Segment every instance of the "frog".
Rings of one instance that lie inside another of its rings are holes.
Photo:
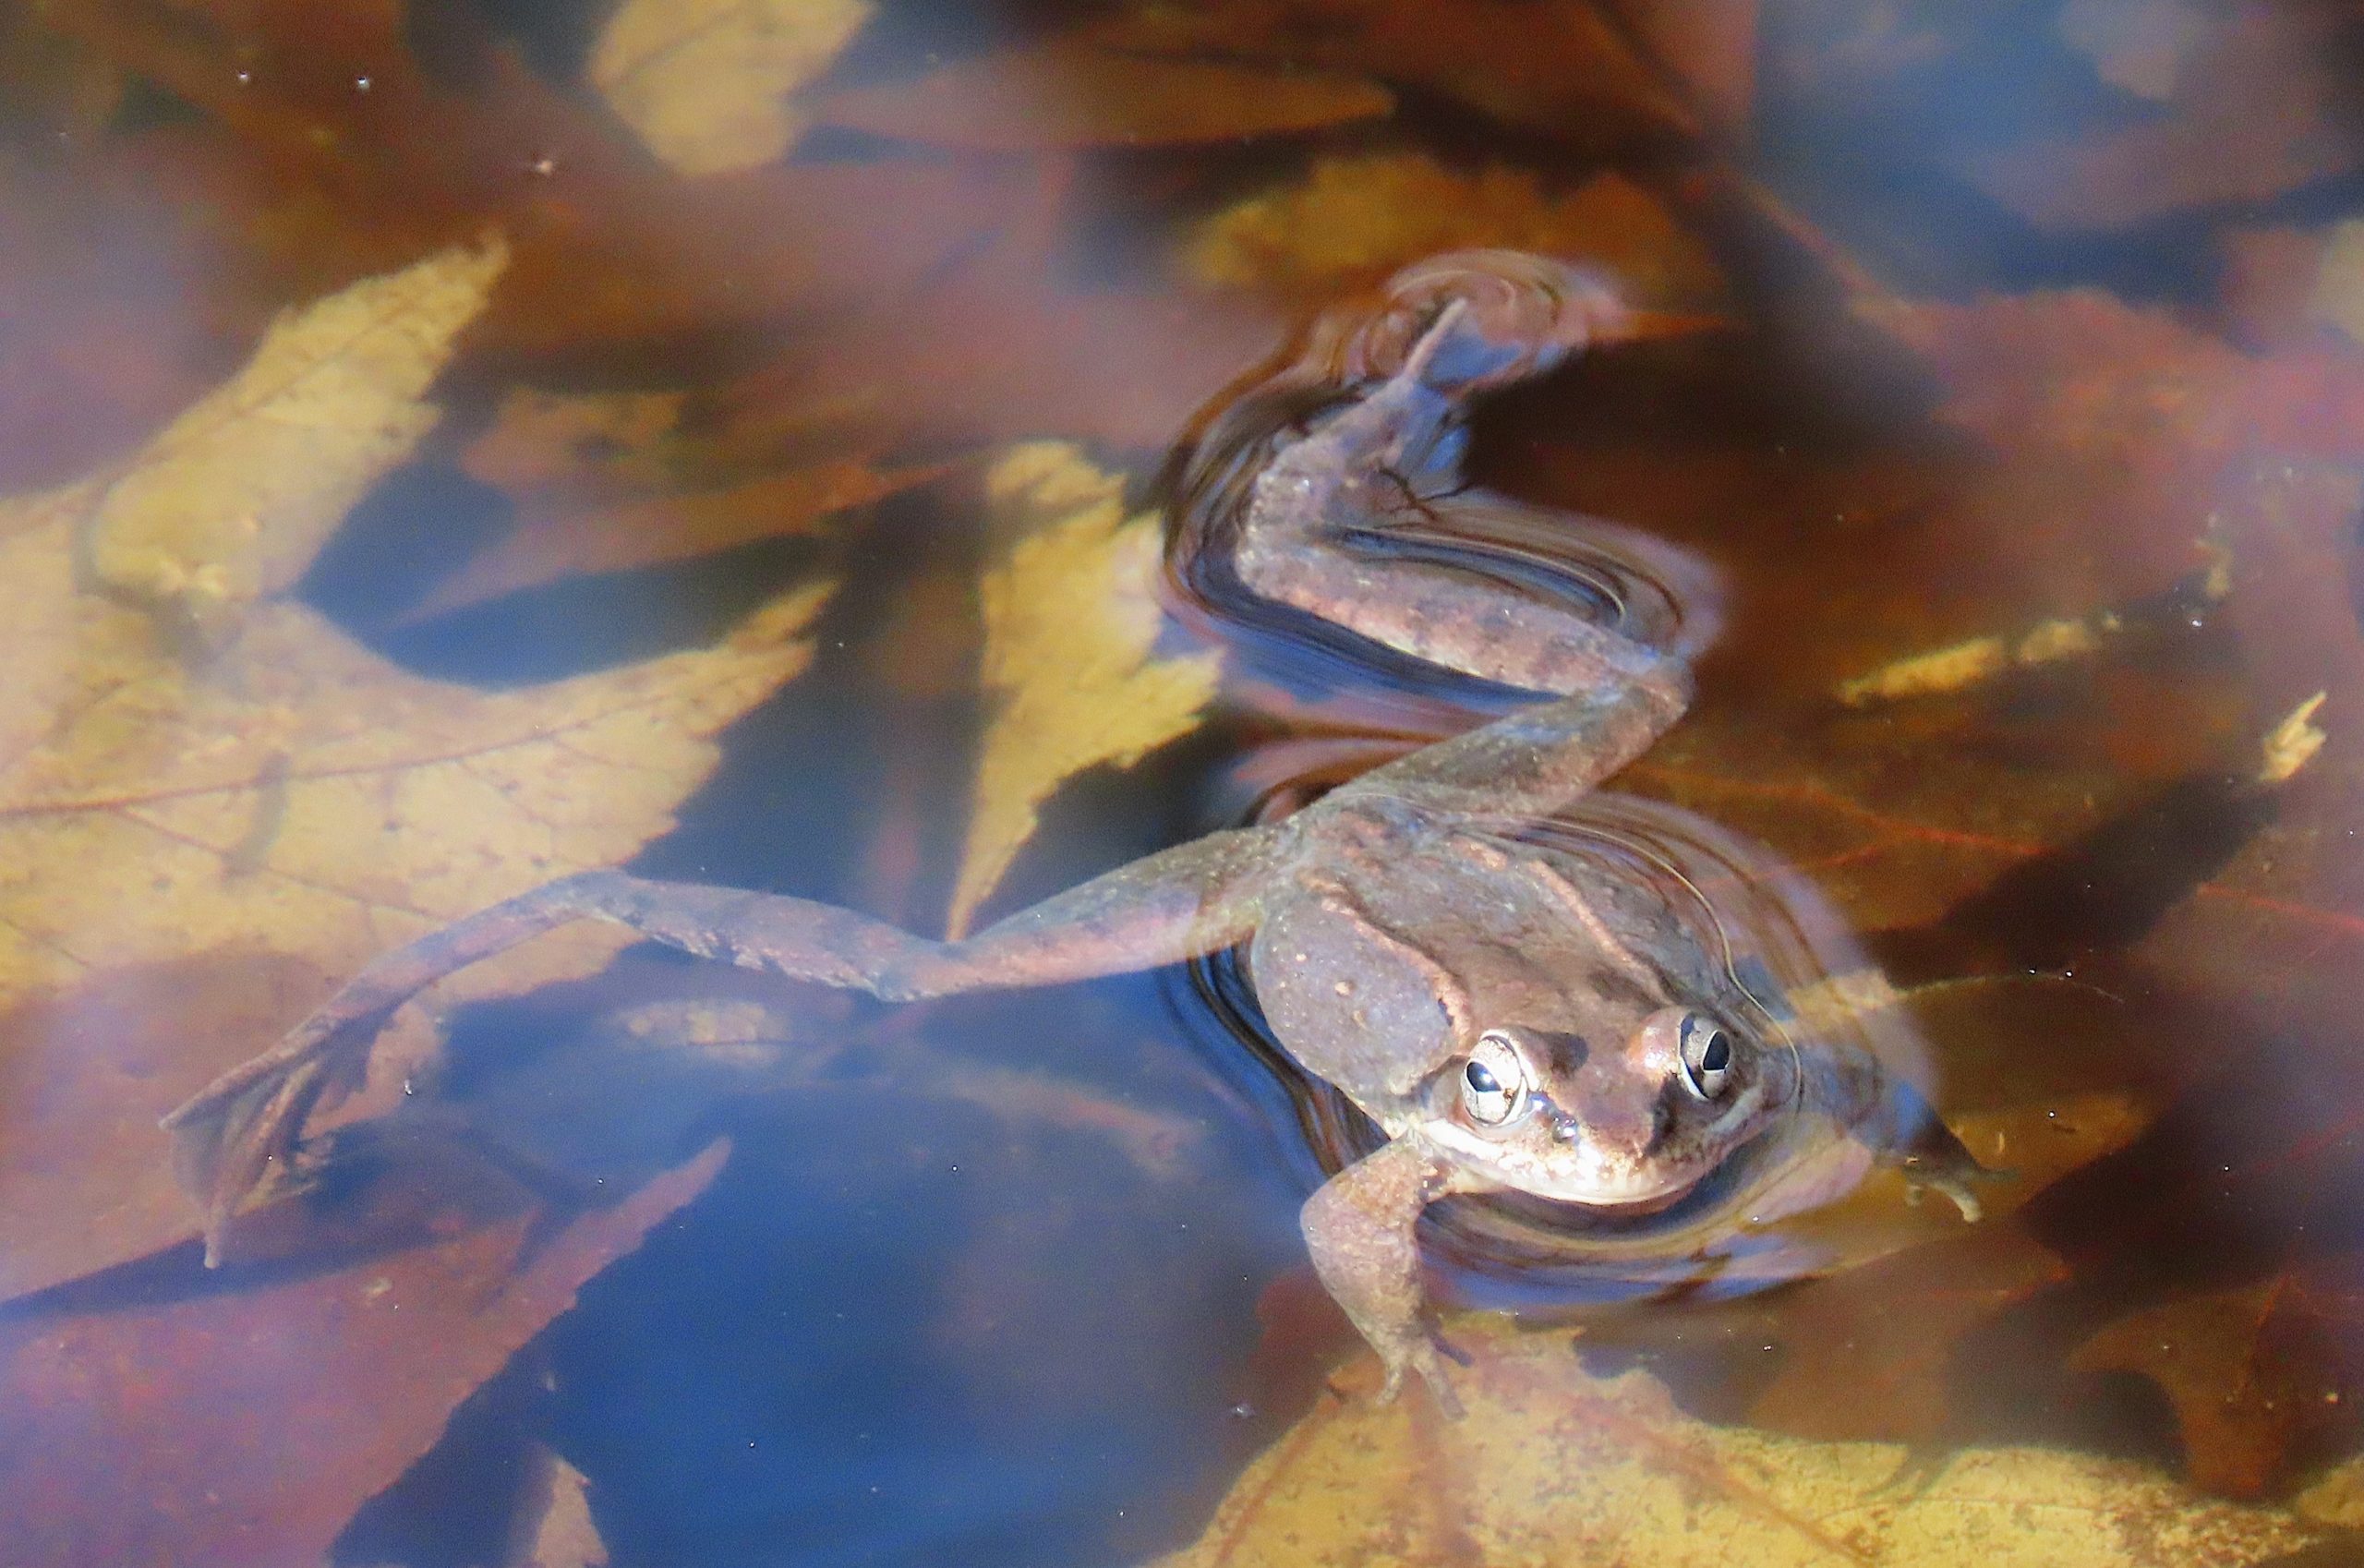
[[[1238,947],[1271,1031],[1300,1069],[1346,1095],[1384,1139],[1307,1197],[1298,1218],[1315,1272],[1381,1361],[1384,1400],[1417,1379],[1447,1411],[1461,1408],[1424,1284],[1417,1229],[1429,1206],[1450,1196],[1521,1193],[1623,1234],[1662,1216],[1696,1228],[1706,1194],[1755,1224],[1841,1193],[1876,1163],[1907,1166],[1976,1216],[1967,1183],[1982,1170],[1905,1080],[1869,1052],[1801,1039],[1798,1022],[1660,877],[1634,874],[1633,833],[1548,834],[1679,722],[1694,699],[1693,663],[1716,631],[1714,574],[1696,558],[1646,534],[1471,488],[1462,478],[1471,409],[1495,391],[1544,373],[1626,320],[1613,285],[1586,269],[1522,252],[1453,252],[1402,270],[1368,303],[1323,318],[1299,349],[1203,421],[1176,470],[1176,527],[1257,597],[1429,667],[1520,696],[1499,716],[1373,767],[1279,821],[1223,829],[1117,868],[957,940],[934,939],[821,900],[594,870],[565,877],[469,916],[373,960],[271,1050],[223,1075],[165,1118],[182,1176],[202,1205],[208,1263],[219,1263],[236,1214],[303,1168],[308,1118],[364,1080],[372,1042],[398,1007],[438,979],[568,922],[598,919],[692,954],[903,1003],[983,989],[1051,985],[1175,965]]]

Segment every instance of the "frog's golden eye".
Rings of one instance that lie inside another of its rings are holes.
[[[1481,1127],[1498,1127],[1509,1121],[1524,1107],[1528,1085],[1526,1062],[1509,1037],[1498,1031],[1490,1031],[1480,1036],[1461,1074],[1461,1102],[1470,1120]]]
[[[1728,1033],[1710,1019],[1696,1013],[1684,1015],[1679,1031],[1680,1058],[1686,1088],[1702,1100],[1719,1098],[1729,1083],[1733,1053]]]

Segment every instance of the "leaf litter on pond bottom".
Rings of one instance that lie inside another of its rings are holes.
[[[411,675],[356,645],[316,611],[281,598],[213,596],[212,648],[187,650],[144,611],[77,588],[77,528],[124,525],[153,559],[181,562],[187,581],[274,585],[297,572],[368,476],[362,460],[290,462],[283,397],[208,400],[222,416],[177,423],[157,447],[159,466],[179,478],[164,507],[32,497],[26,522],[0,529],[0,579],[9,582],[18,613],[0,635],[14,674],[0,694],[0,1007],[71,995],[70,1007],[100,1007],[118,971],[220,951],[266,965],[277,1018],[232,1009],[226,1033],[188,1032],[168,1052],[144,1029],[97,1041],[32,1027],[45,1014],[21,1012],[6,1051],[9,1076],[41,1091],[10,1103],[30,1124],[0,1143],[0,1294],[16,1295],[137,1256],[185,1236],[158,1140],[143,1160],[133,1139],[78,1136],[44,1111],[73,1104],[109,1125],[156,1115],[294,1023],[305,1002],[384,948],[565,872],[615,863],[671,825],[674,809],[714,766],[717,733],[803,669],[812,652],[801,636],[830,592],[823,584],[786,591],[718,645],[531,688],[488,693]],[[319,392],[300,404],[308,440],[332,441],[339,415],[362,426],[368,463],[391,465],[408,447],[384,435],[390,421],[415,440],[433,413],[408,401],[422,380],[415,358],[386,350],[389,337],[428,345],[450,335],[447,310],[415,327],[375,282],[356,287],[352,356],[316,345],[286,378]],[[482,995],[595,967],[622,944],[618,934],[583,934],[526,950],[516,966],[474,971],[447,995]],[[104,495],[135,498],[158,480],[136,459],[109,481]],[[352,320],[332,302],[296,321]],[[284,331],[263,352],[288,354]]]
[[[2138,1465],[2033,1447],[1962,1450],[1912,1487],[1893,1486],[1909,1455],[1896,1443],[1813,1441],[1708,1424],[1682,1414],[1658,1381],[1638,1369],[1606,1379],[1587,1375],[1562,1333],[1515,1334],[1470,1320],[1451,1328],[1474,1362],[1454,1375],[1468,1417],[1444,1420],[1418,1395],[1388,1406],[1370,1402],[1371,1378],[1328,1397],[1246,1470],[1198,1543],[1160,1561],[1160,1568],[1417,1564],[1465,1561],[1499,1564],[1644,1562],[1657,1567],[1842,1563],[1863,1568],[1949,1568],[1972,1562],[2002,1568],[2246,1568],[2301,1551],[2333,1533],[2286,1513],[2204,1498]]]
[[[546,1235],[532,1204],[442,1242],[230,1292],[199,1290],[68,1316],[20,1312],[0,1321],[0,1562],[133,1564],[239,1563],[244,1568],[317,1568],[355,1510],[432,1445],[452,1409],[573,1300],[579,1288],[711,1182],[730,1148],[722,1141],[609,1208],[589,1210]]]

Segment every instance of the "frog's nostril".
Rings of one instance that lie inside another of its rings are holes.
[[[1554,1109],[1551,1114],[1551,1125],[1554,1135],[1561,1141],[1573,1143],[1578,1140],[1582,1132],[1581,1119],[1573,1115]]]

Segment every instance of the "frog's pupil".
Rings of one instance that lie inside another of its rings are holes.
[[[1490,1070],[1481,1064],[1472,1061],[1465,1069],[1465,1078],[1470,1089],[1480,1093],[1492,1093],[1500,1092],[1500,1083]]]
[[[1731,1057],[1731,1052],[1726,1035],[1719,1030],[1712,1034],[1701,1058],[1702,1070],[1713,1072],[1724,1070],[1728,1067]]]

